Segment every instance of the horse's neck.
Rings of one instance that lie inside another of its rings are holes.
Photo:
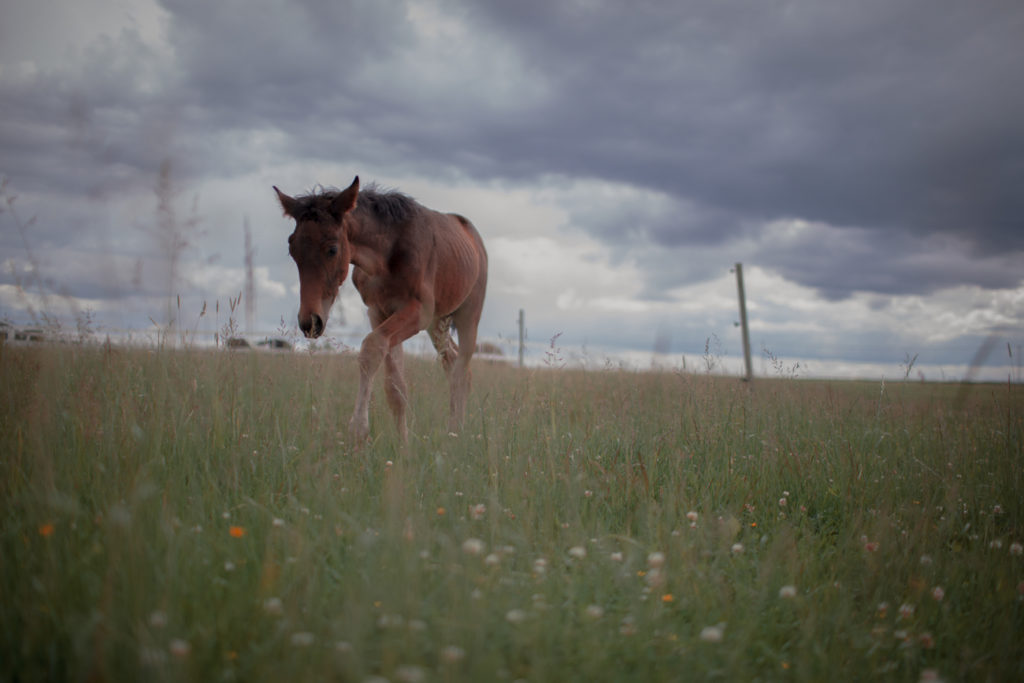
[[[352,248],[351,263],[370,275],[376,275],[384,270],[395,238],[393,232],[371,218],[364,216],[360,220],[352,221],[349,225],[347,238]]]

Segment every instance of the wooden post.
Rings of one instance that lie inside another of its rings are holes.
[[[245,289],[245,300],[246,334],[253,335],[256,313],[254,270],[254,262],[255,250],[252,243],[252,238],[248,216],[245,216],[243,221],[245,251],[244,256],[246,272]]]
[[[742,264],[737,262],[735,265],[739,300],[740,318],[745,366],[745,372],[744,381],[751,381],[753,376],[746,306],[742,270]]]
[[[519,329],[519,339],[518,362],[521,369],[524,365],[525,335],[525,313],[523,309],[519,309],[518,325]]]

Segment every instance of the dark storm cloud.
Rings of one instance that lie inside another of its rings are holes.
[[[283,7],[209,8],[207,3],[168,2],[189,101],[199,110],[199,125],[217,128],[268,126],[287,133],[293,155],[339,162],[380,161],[415,171],[518,181],[554,174],[617,181],[665,194],[669,201],[600,212],[573,206],[582,228],[607,241],[672,248],[737,240],[768,220],[797,218],[851,229],[868,255],[855,260],[824,242],[784,254],[768,249],[751,256],[799,281],[840,296],[856,288],[895,293],[937,288],[959,276],[982,286],[1013,287],[1020,278],[1007,268],[942,267],[939,258],[910,269],[869,255],[898,243],[913,251],[931,234],[953,233],[978,257],[1015,249],[1024,207],[1024,94],[1018,71],[1024,60],[1024,11],[1014,3],[810,2],[621,3],[589,2],[443,3],[443,12],[466,25],[473,58],[483,61],[489,50],[509,49],[516,61],[494,60],[488,73],[456,60],[441,63],[454,73],[444,88],[415,87],[418,30],[401,3],[294,3]],[[505,80],[536,84],[513,105],[494,106],[487,98]],[[837,277],[824,284],[815,264]],[[671,280],[671,273],[654,273],[651,280]]]
[[[280,158],[263,160],[284,162],[296,159],[322,160],[340,163],[384,157],[399,159],[398,147],[414,162],[417,157],[429,157],[431,144],[428,134],[435,125],[424,114],[415,114],[422,101],[410,102],[399,81],[389,82],[387,69],[382,77],[370,80],[366,75],[375,65],[394,63],[396,50],[412,41],[412,30],[402,2],[351,3],[310,0],[299,2],[226,2],[214,4],[185,0],[167,0],[163,3],[171,15],[170,41],[184,78],[178,96],[188,104],[190,120],[199,134],[232,130],[268,130],[285,135],[286,145],[269,150]],[[226,153],[226,160],[208,159],[210,166],[220,167],[235,152],[216,145],[200,151],[207,156]],[[400,71],[403,65],[397,62],[392,69]],[[403,143],[416,138],[414,147]]]
[[[270,2],[164,0],[167,46],[155,48],[130,29],[94,42],[70,68],[0,79],[0,140],[9,176],[38,197],[48,190],[102,198],[131,190],[151,197],[160,165],[171,158],[178,183],[188,187],[278,164],[323,161],[357,171],[370,164],[401,174],[535,184],[545,177],[580,178],[639,189],[620,203],[580,199],[565,207],[575,226],[620,249],[621,258],[647,258],[648,294],[705,276],[721,265],[686,260],[719,245],[735,260],[751,261],[839,299],[857,289],[887,293],[924,292],[959,282],[1009,288],[1021,281],[1012,264],[1024,212],[1024,92],[1019,69],[1024,60],[1024,7],[1015,1],[937,2],[933,0],[648,2],[523,0],[516,2]],[[771,241],[763,226],[785,218],[821,223],[835,230],[807,233],[795,242]],[[956,253],[935,241],[940,234],[955,235]],[[307,183],[339,184],[346,179],[309,177]],[[425,24],[415,7],[430,9]]]
[[[101,37],[64,69],[48,68],[17,76],[16,69],[5,69],[0,84],[0,146],[4,151],[4,174],[17,179],[20,187],[28,191],[44,190],[98,195],[108,191],[103,182],[131,182],[133,171],[158,167],[154,155],[168,140],[161,132],[174,109],[167,95],[173,83],[159,57],[134,31],[126,30],[114,38]]]
[[[559,98],[538,124],[546,151],[543,162],[568,173],[587,173],[637,182],[707,205],[741,211],[754,218],[796,217],[842,225],[891,228],[925,234],[945,230],[967,235],[984,251],[1010,247],[1024,208],[1024,196],[1016,189],[1024,184],[1024,93],[1018,71],[1024,57],[1024,10],[1012,3],[737,3],[639,4],[579,3],[569,12],[567,3],[526,2],[493,5],[492,26],[524,42],[534,62],[545,66]]]
[[[350,99],[352,79],[368,60],[383,58],[402,39],[402,4],[394,2],[364,3],[359,10],[346,3],[308,1],[291,3],[265,2],[226,2],[214,4],[184,0],[164,0],[172,23],[169,39],[186,79],[184,94],[210,115],[230,116],[245,126],[263,120],[286,127],[292,117],[297,126],[309,118],[326,119],[332,107],[341,118],[358,114],[358,104]]]
[[[945,235],[926,237],[914,234],[850,228],[842,229],[810,224],[794,234],[786,234],[786,229],[770,229],[750,255],[768,264],[786,279],[814,288],[827,299],[842,299],[856,291],[921,295],[956,284],[970,284],[993,289],[1012,287],[1021,281],[1020,254],[982,253],[968,238]]]

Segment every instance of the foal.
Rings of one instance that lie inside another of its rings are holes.
[[[422,330],[427,330],[450,383],[450,432],[461,430],[470,383],[469,363],[474,351],[486,288],[488,259],[481,237],[473,225],[463,216],[432,211],[402,193],[377,191],[372,185],[360,193],[358,176],[344,191],[326,191],[293,198],[274,187],[285,215],[296,220],[295,230],[288,238],[290,255],[298,266],[300,285],[299,327],[308,339],[319,337],[324,331],[328,315],[352,264],[352,280],[368,310],[372,331],[364,338],[359,352],[360,385],[349,429],[357,444],[369,436],[369,407],[373,378],[383,361],[386,373],[385,392],[402,441],[407,441],[407,390],[403,375],[402,343]],[[453,326],[458,334],[458,350],[454,345],[450,332]]]

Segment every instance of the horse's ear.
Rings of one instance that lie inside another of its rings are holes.
[[[359,179],[357,175],[351,184],[348,188],[337,195],[330,207],[332,215],[338,220],[347,212],[356,207],[359,189]]]
[[[287,216],[294,217],[297,211],[298,203],[295,199],[283,193],[275,185],[273,188],[276,193],[285,215]]]

